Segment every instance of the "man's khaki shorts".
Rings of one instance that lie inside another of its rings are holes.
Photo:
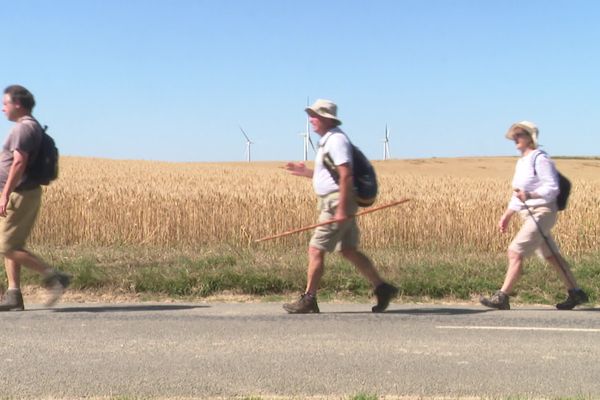
[[[9,251],[20,250],[24,249],[27,240],[32,230],[41,205],[42,189],[39,187],[34,189],[11,193],[7,207],[7,217],[0,217],[0,254],[4,254]]]
[[[309,246],[328,252],[338,251],[349,248],[357,248],[359,241],[359,230],[355,218],[351,218],[341,223],[333,223],[316,228],[310,241]],[[318,222],[324,222],[332,219],[336,212],[339,201],[339,192],[335,192],[319,198],[319,209],[320,213]],[[347,211],[348,214],[355,214],[358,208],[356,201],[350,201]]]
[[[523,210],[518,213],[523,221],[523,225],[509,246],[509,249],[525,257],[530,255],[535,251],[541,257],[546,258],[552,256],[552,252],[541,235],[538,227],[527,210]],[[552,248],[554,254],[558,254],[558,248],[550,232],[551,229],[555,224],[557,220],[557,209],[554,203],[551,205],[545,205],[533,207],[529,207]]]

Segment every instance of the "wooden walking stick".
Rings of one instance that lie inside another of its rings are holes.
[[[271,236],[266,237],[253,241],[256,243],[260,242],[274,239],[305,231],[313,229],[322,226],[330,224],[337,222],[341,222],[338,220],[333,219],[327,221],[300,228],[295,229]],[[410,199],[406,198],[394,202],[371,208],[365,210],[357,213],[353,215],[349,216],[341,221],[367,214],[404,203],[409,201]]]

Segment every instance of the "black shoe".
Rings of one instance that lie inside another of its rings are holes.
[[[69,285],[71,280],[71,276],[59,271],[56,271],[47,277],[43,281],[43,285],[48,291],[48,296],[45,302],[45,306],[50,307],[54,305],[59,299],[63,294]]]
[[[481,297],[480,299],[480,303],[485,306],[501,310],[510,310],[509,296],[500,290],[495,293],[489,298]]]
[[[387,283],[383,283],[375,288],[374,293],[377,298],[377,305],[372,307],[372,313],[379,313],[384,312],[387,308],[392,298],[396,296],[399,290],[394,286]]]
[[[583,290],[579,289],[572,289],[568,291],[568,297],[564,302],[556,304],[556,308],[560,310],[571,310],[576,306],[588,302],[588,296]]]
[[[24,305],[22,295],[20,290],[16,289],[10,289],[6,291],[2,300],[0,303],[0,311],[24,311]]]
[[[295,302],[291,303],[284,304],[283,307],[288,313],[296,314],[313,313],[319,313],[320,311],[317,302],[316,297],[310,295],[305,293],[300,296],[300,299]]]

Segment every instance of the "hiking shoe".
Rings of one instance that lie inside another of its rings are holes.
[[[10,289],[6,291],[2,300],[0,303],[0,311],[23,311],[24,307],[23,298],[20,290],[16,289]]]
[[[71,276],[59,271],[56,271],[50,275],[43,280],[43,285],[48,291],[48,296],[44,304],[45,306],[50,307],[54,305],[57,302],[69,285],[71,280]]]
[[[489,298],[481,297],[480,299],[480,303],[485,306],[492,308],[495,308],[501,310],[510,310],[509,297],[507,294],[499,290],[495,293]]]
[[[293,314],[316,313],[320,312],[317,302],[316,297],[314,297],[305,293],[300,296],[300,299],[295,302],[291,303],[287,303],[283,305],[284,310],[285,310],[289,313]]]
[[[568,291],[568,297],[564,302],[556,304],[556,308],[560,310],[571,310],[576,306],[588,302],[588,296],[583,290],[579,289],[572,289]]]
[[[377,298],[377,305],[372,307],[372,312],[377,313],[384,312],[387,308],[392,298],[396,296],[399,290],[394,286],[387,283],[383,283],[375,288],[374,293]]]

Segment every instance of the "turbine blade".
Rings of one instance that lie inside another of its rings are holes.
[[[240,129],[244,136],[247,140],[248,141],[250,142],[250,140],[248,136],[241,126],[239,126]]]

